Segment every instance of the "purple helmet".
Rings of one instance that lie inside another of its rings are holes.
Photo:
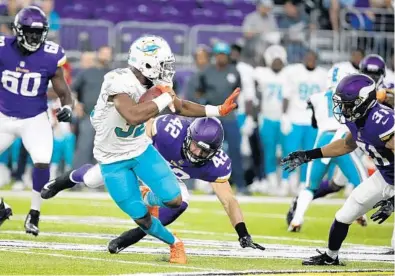
[[[213,157],[222,146],[224,138],[224,131],[221,122],[216,118],[199,118],[194,120],[188,128],[188,133],[183,145],[183,152],[185,156],[190,162],[198,165],[202,165]]]
[[[365,57],[360,63],[359,68],[360,73],[365,74],[369,76],[375,81],[377,85],[381,84],[386,74],[386,66],[385,62],[381,56],[374,54],[370,54]]]
[[[349,122],[353,122],[365,116],[370,108],[376,103],[376,83],[369,76],[362,74],[353,74],[345,77],[340,81],[333,96],[334,107],[333,109],[335,118],[341,123]]]
[[[49,26],[48,21],[44,13],[40,8],[33,6],[28,6],[17,13],[15,17],[13,27],[14,33],[17,38],[18,45],[24,49],[30,52],[34,52],[38,50],[42,44],[46,39],[48,32]]]

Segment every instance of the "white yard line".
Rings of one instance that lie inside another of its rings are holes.
[[[271,203],[290,204],[293,198],[289,197],[283,197],[249,196],[237,196],[238,201],[241,203]],[[63,191],[58,194],[56,198],[82,199],[100,199],[98,200],[111,199],[107,192],[73,192]],[[312,204],[325,205],[338,205],[344,203],[345,199],[327,198],[321,198],[312,202]],[[190,201],[201,202],[218,202],[217,196],[213,195],[193,195],[192,193]],[[10,191],[1,191],[0,193],[2,197],[16,197],[31,198],[31,192],[25,191],[18,192]]]
[[[252,249],[241,249],[234,246],[222,246],[222,248],[211,248],[207,243],[205,248],[192,248],[187,246],[186,251],[188,255],[197,256],[223,257],[242,258],[268,258],[291,259],[302,259],[310,257],[317,254],[313,247],[299,246],[269,245],[265,251],[261,251]],[[80,244],[70,243],[46,242],[38,242],[23,240],[4,240],[0,242],[0,247],[13,249],[18,248],[56,250],[95,252],[107,252],[107,246],[103,245]],[[382,255],[383,251],[379,252],[378,250],[370,248],[346,248],[342,249],[340,256],[342,260],[351,261],[374,262],[394,262],[394,257],[391,255]],[[124,250],[122,254],[128,253],[137,254],[168,254],[169,250],[166,246],[156,247],[141,247],[130,247]]]
[[[92,239],[96,239],[108,241],[117,237],[117,235],[112,234],[77,232],[41,232],[39,236],[54,237],[64,237],[73,238]],[[188,246],[194,246],[205,247],[232,248],[238,250],[240,249],[239,243],[231,241],[205,240],[198,239],[182,238],[183,242]],[[388,247],[382,246],[369,246],[361,244],[347,244],[346,242],[345,247],[350,251],[354,250],[356,254],[360,251],[367,251],[371,252],[380,253],[388,251]],[[147,236],[139,243],[161,244],[162,246],[163,243],[152,237]],[[293,245],[283,244],[265,244],[265,248],[282,248],[280,247],[288,248]],[[3,234],[10,234],[25,235],[25,233],[20,231],[10,230],[0,231],[0,236]],[[326,241],[322,241],[323,244]]]
[[[139,265],[143,265],[156,267],[171,268],[179,268],[193,270],[208,271],[206,270],[212,271],[227,272],[227,270],[217,270],[198,267],[180,265],[176,264],[170,264],[166,265],[162,264],[152,263],[140,261],[130,261],[122,260],[111,258],[111,259],[92,257],[77,256],[64,254],[54,253],[48,253],[33,251],[16,250],[7,248],[7,252],[21,253],[25,254],[38,255],[43,255],[47,256],[67,258],[85,260],[100,261],[100,262],[104,261],[114,263],[121,263]]]

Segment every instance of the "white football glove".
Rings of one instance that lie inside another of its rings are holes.
[[[246,136],[249,137],[253,134],[254,130],[255,129],[257,125],[252,116],[247,116],[247,117],[242,127],[241,128],[241,133]]]
[[[281,127],[280,125],[281,131],[284,135],[287,135],[291,132],[292,128],[292,124],[288,116],[288,115],[283,114],[285,115],[282,116],[281,123]]]

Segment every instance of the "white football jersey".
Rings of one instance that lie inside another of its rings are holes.
[[[123,68],[121,69],[116,69],[106,74],[103,81],[100,94],[96,105],[91,115],[91,122],[96,132],[94,142],[94,148],[93,153],[95,158],[101,163],[106,164],[133,158],[143,153],[152,141],[145,133],[145,124],[134,126],[130,126],[127,122],[118,112],[115,107],[113,102],[108,101],[109,96],[126,93],[137,103],[141,95],[145,93],[146,89],[144,86],[143,87],[129,68]]]
[[[326,88],[332,87],[334,83],[338,83],[340,80],[337,79],[337,76],[336,71],[334,72],[335,69],[338,68],[344,72],[346,72],[349,74],[354,74],[359,73],[359,70],[353,66],[351,62],[349,61],[343,61],[345,62],[340,62],[336,63],[330,68],[327,79],[327,86]]]
[[[313,106],[317,123],[317,125],[319,132],[328,131],[336,131],[340,127],[340,123],[336,120],[333,114],[333,103],[332,99],[333,91],[331,90],[326,90],[328,91],[315,94],[310,97],[310,101]]]
[[[275,73],[271,68],[267,67],[257,67],[255,70],[255,79],[258,85],[258,92],[261,93],[262,97],[261,113],[263,114],[263,117],[271,120],[280,121],[283,111],[283,94],[285,89],[287,89],[287,77],[286,73],[284,69],[279,72],[280,73]]]
[[[243,114],[245,113],[245,102],[250,101],[254,103],[258,102],[257,101],[255,93],[254,70],[254,68],[250,65],[244,62],[238,62],[236,66],[236,68],[238,71],[240,75],[241,81],[241,92],[237,100],[238,106],[238,110],[237,108],[238,113]]]
[[[287,113],[292,123],[298,125],[311,125],[311,118],[312,114],[310,109],[307,108],[307,101],[311,96],[311,95],[325,91],[326,87],[327,71],[323,68],[318,66],[312,71],[306,69],[305,65],[301,64],[296,64],[290,65],[284,68],[288,82],[287,87],[283,92],[283,97],[289,100]]]

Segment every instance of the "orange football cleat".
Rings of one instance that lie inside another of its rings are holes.
[[[179,241],[174,244],[170,246],[170,258],[169,262],[171,263],[182,264],[186,264],[187,262],[187,258],[183,242],[179,240]]]
[[[147,206],[149,213],[153,216],[157,218],[159,217],[159,206]],[[145,186],[140,186],[140,191],[142,195],[143,199],[147,193],[148,192],[150,191],[149,187]]]

